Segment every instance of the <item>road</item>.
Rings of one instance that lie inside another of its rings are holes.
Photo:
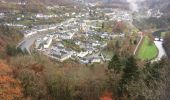
[[[155,58],[152,62],[161,60],[162,57],[167,56],[166,52],[163,46],[163,42],[161,41],[154,41],[155,44],[158,49],[159,52],[157,58]],[[161,32],[165,30],[165,31],[169,29],[165,29],[163,30],[159,30],[152,33],[154,37],[160,37],[161,36]]]
[[[155,44],[158,49],[159,52],[157,58],[152,61],[157,61],[161,60],[162,57],[166,56],[166,53],[164,49],[162,44],[164,43],[161,41],[154,41]]]

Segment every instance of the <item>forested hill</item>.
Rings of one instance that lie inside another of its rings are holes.
[[[27,2],[25,3],[34,2],[32,1],[37,2],[37,4],[41,3],[46,5],[53,4],[53,5],[56,4],[62,5],[67,4],[73,4],[74,2],[74,0],[4,0],[2,1],[9,2],[17,3],[22,2]]]
[[[170,0],[148,0],[143,3],[149,8],[156,9],[160,9],[160,11],[164,12],[164,16],[169,17],[170,17],[170,10],[169,12],[170,8]]]

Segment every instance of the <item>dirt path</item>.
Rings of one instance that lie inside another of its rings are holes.
[[[138,49],[142,41],[144,36],[142,34],[140,37],[140,40],[137,45],[134,51],[134,55],[136,55]]]

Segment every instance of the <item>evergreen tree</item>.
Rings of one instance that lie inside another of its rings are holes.
[[[119,56],[116,54],[115,53],[111,60],[108,67],[109,70],[113,69],[116,73],[119,73],[121,71],[122,67],[121,66],[121,62]]]
[[[133,57],[135,56],[131,56],[129,57],[128,57],[124,66],[126,67],[123,69],[122,79],[120,81],[119,85],[117,89],[117,93],[118,97],[127,96],[129,99],[131,97],[128,97],[129,95],[128,86],[129,88],[130,82],[136,80],[136,82],[139,75],[137,63],[135,58]]]
[[[125,65],[125,67],[123,71],[124,72],[122,77],[122,81],[126,84],[130,81],[136,79],[137,79],[139,73],[138,72],[138,68],[136,60],[134,57],[135,56],[131,56],[127,58]]]

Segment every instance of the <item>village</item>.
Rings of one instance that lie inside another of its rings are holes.
[[[56,5],[52,6],[47,6],[46,9],[50,10],[54,10],[60,12],[60,14],[54,13],[48,14],[40,13],[36,13],[28,15],[24,15],[20,14],[15,16],[13,23],[9,23],[5,22],[4,24],[8,26],[12,26],[21,28],[21,32],[23,33],[24,37],[23,41],[19,42],[19,47],[20,45],[22,50],[27,50],[30,54],[31,45],[33,45],[35,50],[42,53],[47,56],[60,62],[63,62],[70,59],[78,61],[81,63],[85,64],[92,63],[101,63],[107,61],[108,61],[112,58],[105,56],[107,55],[103,55],[102,50],[106,48],[109,40],[119,37],[124,37],[126,33],[115,33],[111,31],[110,32],[106,31],[101,31],[105,22],[112,22],[116,21],[119,22],[123,21],[130,22],[130,24],[133,20],[132,16],[132,12],[128,11],[128,10],[108,8],[97,8],[99,7],[94,8],[92,4],[87,4],[89,5],[80,9],[79,8],[75,6],[71,8],[72,10],[71,11],[67,11],[65,6],[60,6]],[[64,20],[62,21],[57,23],[53,23],[49,24],[48,20],[54,19],[57,18]],[[1,11],[0,16],[0,18],[4,19],[9,16],[7,16],[9,12]],[[37,23],[40,21],[44,22],[44,24],[36,24],[37,21]],[[13,11],[13,14],[17,14],[16,11]],[[66,10],[65,11],[61,13],[62,9]],[[24,5],[25,4],[19,3],[20,5]],[[23,21],[23,20],[29,20],[24,22]],[[33,38],[35,39],[30,39]]]
[[[47,33],[45,36],[37,38],[35,41],[35,48],[37,51],[42,53],[47,56],[60,62],[63,62],[69,59],[76,60],[83,64],[94,63],[101,63],[107,61],[108,61],[112,58],[109,58],[103,55],[101,51],[108,46],[107,45],[108,40],[113,39],[117,37],[124,37],[124,33],[115,34],[114,32],[108,33],[109,32],[104,32],[96,31],[102,28],[102,24],[103,24],[105,20],[112,21],[112,20],[121,21],[123,20],[128,21],[132,21],[132,16],[125,11],[121,11],[119,12],[110,8],[105,9],[101,9],[97,8],[98,9],[94,12],[91,10],[88,11],[83,13],[75,14],[75,12],[72,12],[71,15],[75,15],[75,16],[65,21],[58,24],[34,26],[31,30],[25,30],[23,31],[25,38],[27,38],[33,35],[38,34],[42,32],[47,31]],[[89,18],[92,12],[95,13],[95,14],[100,13],[104,13],[107,17],[108,19],[103,18],[105,19],[95,20],[96,19],[90,20]],[[49,18],[49,16],[46,16],[41,14],[42,16],[40,17],[45,17]],[[69,13],[68,16],[70,15]]]

